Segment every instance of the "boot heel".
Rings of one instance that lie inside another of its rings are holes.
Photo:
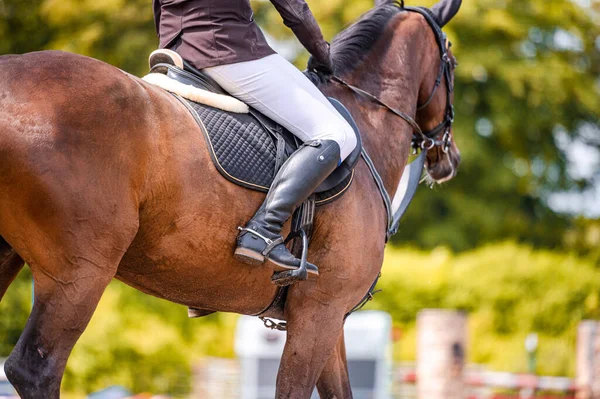
[[[239,247],[234,250],[234,258],[240,262],[252,265],[262,265],[265,261],[265,257],[261,253],[245,248]]]

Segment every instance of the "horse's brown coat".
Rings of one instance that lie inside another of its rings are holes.
[[[251,314],[259,312],[269,306],[277,288],[270,283],[271,270],[266,266],[257,267],[238,263],[232,257],[238,226],[244,224],[263,201],[263,194],[240,188],[222,178],[212,164],[202,136],[189,112],[173,97],[128,74],[96,60],[60,52],[43,52],[0,58],[0,235],[14,250],[0,247],[0,297],[26,260],[35,278],[35,305],[24,332],[6,364],[6,373],[23,398],[58,398],[61,378],[71,349],[86,326],[107,284],[115,277],[148,294],[196,308]],[[277,382],[277,398],[307,398],[317,382],[322,398],[351,398],[342,335],[343,315],[364,296],[382,267],[386,218],[382,200],[365,163],[359,162],[352,188],[338,201],[318,209],[309,259],[321,268],[318,280],[299,283],[290,288],[284,315],[273,314],[288,321],[288,337]],[[417,104],[431,93],[440,62],[434,37],[422,15],[398,13],[360,67],[343,78],[414,116]],[[412,131],[404,121],[332,83],[322,89],[343,101],[352,112],[363,134],[364,143],[392,196],[408,158]],[[428,169],[437,180],[448,175],[459,161],[454,143],[449,158],[441,153],[429,154]],[[425,130],[442,120],[446,97],[443,88],[418,119]]]

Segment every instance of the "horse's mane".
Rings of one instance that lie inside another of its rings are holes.
[[[354,69],[381,36],[390,20],[402,10],[401,4],[396,1],[382,5],[371,10],[366,13],[355,23],[335,36],[332,42],[331,47],[332,59],[336,73],[342,73]]]

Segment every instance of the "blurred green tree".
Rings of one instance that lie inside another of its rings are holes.
[[[40,12],[49,25],[54,30],[55,34],[48,47],[87,55],[104,61],[117,66],[133,74],[142,75],[147,71],[147,55],[158,46],[158,41],[153,22],[152,5],[151,0],[107,0],[103,1],[87,0],[43,0],[40,4]]]
[[[463,159],[458,178],[434,191],[421,189],[396,238],[396,242],[410,241],[430,248],[445,242],[455,249],[470,248],[489,241],[510,237],[539,246],[558,247],[564,244],[565,232],[575,226],[571,218],[556,214],[548,207],[547,200],[551,193],[563,190],[584,189],[595,182],[600,185],[600,165],[596,164],[584,174],[572,173],[567,157],[574,143],[590,146],[597,155],[600,145],[599,111],[600,107],[600,26],[598,22],[599,1],[590,3],[596,11],[570,0],[464,1],[461,11],[447,29],[460,65],[456,73],[456,97],[457,119],[454,131]]]
[[[41,12],[40,7],[43,0],[0,0],[0,54],[17,54],[46,49],[48,48],[53,38],[55,31],[47,22]]]

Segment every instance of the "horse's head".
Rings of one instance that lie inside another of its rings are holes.
[[[430,66],[424,76],[419,92],[419,105],[417,111],[416,119],[423,132],[422,136],[417,134],[417,141],[422,149],[427,151],[426,170],[431,183],[442,183],[455,177],[460,160],[460,153],[454,139],[452,124],[454,117],[453,101],[454,97],[454,70],[457,63],[450,49],[450,42],[442,32],[441,28],[450,21],[460,8],[461,0],[442,0],[424,14],[433,35],[428,35],[434,49],[431,62],[426,64]]]
[[[362,120],[367,127],[378,127],[383,131],[403,132],[393,139],[388,135],[371,136],[368,142],[382,150],[389,147],[406,148],[408,131],[413,133],[413,145],[427,152],[426,168],[430,181],[440,183],[455,177],[460,159],[459,151],[453,139],[452,124],[454,118],[453,99],[454,70],[456,62],[450,50],[450,44],[441,29],[459,10],[462,0],[442,0],[430,9],[407,7],[399,0],[375,0],[375,8],[364,14],[359,20],[336,36],[331,45],[335,72],[333,80],[356,98],[367,99],[372,106],[387,112],[384,118],[375,117],[375,112]],[[399,164],[406,160],[407,154],[390,170],[400,170]],[[312,76],[316,82],[327,81],[323,78]],[[359,107],[366,107],[363,102]],[[390,115],[393,120],[390,125]]]

